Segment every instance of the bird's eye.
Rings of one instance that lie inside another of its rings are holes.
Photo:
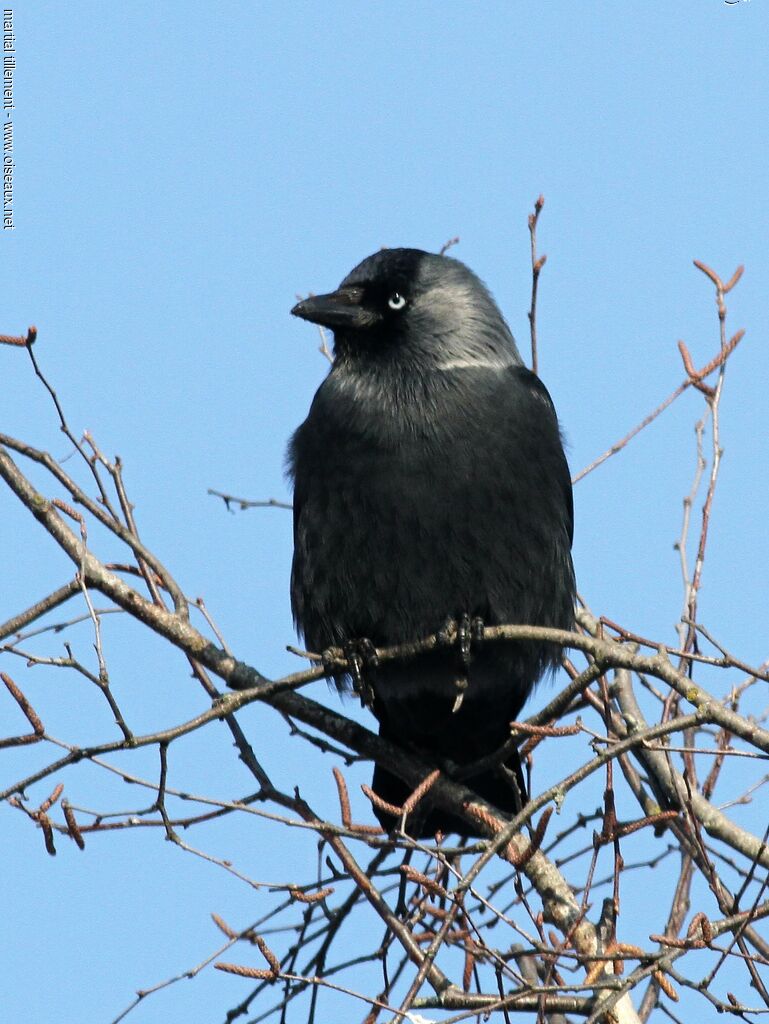
[[[395,292],[390,297],[388,300],[388,306],[392,309],[397,311],[402,309],[406,304],[406,298],[399,293]]]

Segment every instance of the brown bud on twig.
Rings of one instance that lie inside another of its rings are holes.
[[[52,826],[50,820],[45,813],[37,812],[36,817],[44,836],[44,841],[46,849],[49,855],[53,856],[57,855],[54,843],[54,839]]]
[[[57,802],[63,791],[64,787],[62,783],[58,783],[47,799],[42,802],[39,808],[39,812],[44,814],[46,812]]]
[[[649,939],[654,942],[674,948],[680,949],[699,948],[704,944],[700,940],[692,941],[683,940],[672,936],[668,936],[657,934],[650,934]]]
[[[470,991],[472,980],[473,969],[475,965],[475,959],[472,948],[469,945],[465,952],[465,958],[462,981],[463,991],[466,993]]]
[[[361,784],[361,790],[371,803],[374,808],[399,819],[411,813],[420,801],[429,791],[440,776],[440,771],[436,769],[427,775],[424,779],[409,796],[400,807],[386,801],[374,792],[372,788],[365,784]],[[367,826],[353,826],[356,830],[370,828]],[[374,827],[373,831],[380,831]]]
[[[421,885],[423,889],[432,894],[445,899],[451,899],[450,895],[446,889],[438,883],[409,865],[401,865],[400,870],[408,880]]]
[[[640,960],[645,958],[646,954],[642,948],[630,944],[613,941],[606,947],[604,955],[593,962],[586,975],[585,984],[592,984],[600,977],[609,961],[612,961],[612,969],[615,976],[624,973],[624,960],[616,957],[618,953],[622,956]]]
[[[348,828],[351,826],[351,813],[348,790],[343,776],[339,768],[335,766],[333,769],[333,773],[337,787],[340,805],[341,819],[344,826]]]
[[[744,265],[739,265],[730,279],[723,287],[724,293],[728,293],[739,281],[744,271]]]
[[[370,835],[383,835],[383,830],[377,826],[356,824],[352,822],[349,800],[349,796],[345,782],[338,768],[333,768],[339,794],[342,822],[344,826],[355,833]],[[363,783],[361,789],[375,807],[398,818],[402,814],[402,809],[383,800]]]
[[[27,335],[16,336],[6,335],[0,335],[0,343],[5,344],[22,347],[30,346],[35,342],[37,335],[37,328],[33,325],[28,328]]]
[[[595,960],[586,971],[586,975],[584,980],[584,984],[589,986],[595,983],[604,972],[608,963],[609,957],[607,957]]]
[[[424,907],[425,913],[443,922],[449,915],[449,911],[436,905],[427,903]]]
[[[67,800],[62,800],[62,809],[68,829],[68,833],[81,851],[85,846],[84,838],[79,828],[73,809]]]
[[[404,802],[402,810],[406,814],[410,813],[433,786],[440,776],[440,771],[436,769],[430,773],[424,779]]]
[[[32,727],[36,737],[40,737],[44,735],[45,730],[42,722],[30,704],[25,696],[15,683],[11,677],[5,673],[0,673],[0,678],[16,701]]]
[[[519,851],[511,840],[500,852],[500,855],[515,867],[520,869],[527,864],[540,847],[546,831],[548,823],[553,812],[553,807],[548,807],[543,813],[538,824],[534,830],[531,840],[523,851]],[[464,805],[466,810],[475,818],[482,823],[496,836],[507,824],[479,805],[469,803]]]
[[[546,808],[541,817],[539,822],[535,828],[528,846],[522,853],[512,853],[512,844],[508,844],[506,859],[509,859],[512,864],[519,869],[522,869],[531,859],[541,846],[550,819],[554,810],[552,806]]]
[[[318,890],[313,893],[308,893],[296,888],[291,888],[289,891],[292,898],[299,902],[308,904],[317,903],[335,892],[333,886]]]
[[[505,823],[483,807],[477,804],[471,803],[466,803],[463,808],[480,822],[484,824],[492,835],[498,834],[504,827]]]
[[[702,261],[694,259],[692,263],[708,277],[719,291],[724,291],[724,287],[718,274]]]
[[[277,977],[280,972],[280,962],[261,936],[256,936],[256,942],[258,947],[268,963],[274,976]]]
[[[267,980],[276,980],[275,975],[270,971],[262,969],[249,967],[230,963],[218,962],[213,966],[217,969],[227,973],[254,979]]]
[[[618,953],[628,957],[632,957],[640,960],[646,956],[646,952],[640,947],[632,944],[616,942],[613,946],[611,951],[614,955]]]
[[[692,384],[699,386],[705,378],[718,367],[723,364],[745,335],[745,329],[739,329],[725,345],[722,350],[699,371],[694,368],[690,354],[684,342],[679,340],[678,345],[687,374]],[[712,389],[706,387],[705,393],[712,393]]]
[[[389,803],[382,798],[377,794],[367,784],[361,784],[361,790],[375,808],[383,812],[398,818],[402,816],[403,812],[403,807]]]
[[[652,971],[652,976],[662,990],[672,1001],[677,1002],[679,1001],[679,997],[674,987],[667,977],[659,970]]]
[[[34,733],[29,733],[18,736],[10,737],[4,739],[0,739],[0,749],[17,746],[28,745],[39,742],[43,737]]]
[[[211,917],[215,924],[226,937],[232,940],[236,940],[238,937],[237,933],[217,914],[212,912]]]
[[[702,381],[701,376],[696,370],[693,365],[690,354],[683,341],[679,339],[678,347],[682,357],[685,369],[689,378],[690,383],[708,397],[710,398],[714,397],[715,393],[714,389]]]
[[[660,823],[678,818],[679,814],[677,810],[670,810],[650,815],[636,821],[619,825],[609,837],[605,837],[605,841],[613,841],[616,839],[625,837],[636,832],[645,827],[650,826],[658,827]]]
[[[706,944],[711,943],[713,938],[713,931],[709,920],[703,912],[698,912],[693,918],[687,931],[688,938],[694,938],[697,932],[700,931],[702,938]]]

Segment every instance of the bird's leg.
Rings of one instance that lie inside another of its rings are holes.
[[[470,617],[468,613],[463,613],[460,617],[457,624],[457,642],[462,666],[466,673],[469,669],[471,654],[471,644]]]
[[[437,634],[439,642],[449,644],[456,642],[459,650],[460,660],[460,674],[455,681],[457,692],[452,710],[452,714],[458,712],[462,705],[466,691],[469,685],[469,671],[474,646],[478,646],[483,641],[484,622],[480,616],[472,617],[466,612],[459,616],[458,620],[447,619],[443,627]]]
[[[471,621],[471,638],[476,647],[480,646],[484,640],[484,634],[485,624],[483,618],[480,616],[474,616]]]
[[[343,643],[343,649],[348,665],[348,669],[353,683],[353,687],[363,703],[370,708],[373,706],[374,698],[373,690],[365,675],[366,670],[374,668],[379,664],[376,649],[371,641],[367,637],[354,640],[348,640]]]
[[[458,645],[462,664],[465,669],[469,668],[472,657],[473,648],[478,646],[483,642],[485,625],[482,617],[478,616],[471,617],[468,613],[462,613],[456,620],[448,616],[442,627],[436,634],[439,644],[447,646]]]
[[[466,612],[460,618],[457,630],[457,636],[462,664],[468,670],[472,657],[473,648],[479,646],[484,638],[484,620],[479,616],[470,617]]]

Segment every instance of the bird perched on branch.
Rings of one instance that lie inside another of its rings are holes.
[[[291,584],[292,610],[307,647],[315,652],[342,646],[355,667],[355,684],[379,721],[380,735],[445,768],[501,811],[515,812],[524,798],[518,753],[508,754],[506,762],[469,777],[460,769],[494,753],[510,736],[509,728],[541,675],[561,661],[557,645],[532,641],[480,641],[481,626],[516,623],[569,629],[572,625],[575,584],[570,552],[573,520],[571,484],[555,411],[545,386],[523,364],[512,335],[495,302],[481,281],[458,260],[402,247],[379,251],[359,264],[334,292],[299,301],[291,313],[334,331],[334,362],[289,446],[288,461],[294,480],[294,554]],[[429,792],[407,821],[412,836],[431,836],[437,831],[479,835],[471,824],[431,804]],[[456,622],[460,640],[404,660],[377,663],[367,652],[445,631],[447,622]],[[412,788],[377,764],[372,787],[385,801],[400,806]],[[378,809],[379,822],[390,829],[397,819]],[[340,688],[349,684],[349,676],[336,680]]]

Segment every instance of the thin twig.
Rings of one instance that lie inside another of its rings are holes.
[[[532,279],[531,301],[528,316],[530,327],[531,349],[531,368],[533,373],[538,374],[537,326],[536,315],[538,284],[541,271],[547,259],[547,255],[537,256],[536,231],[539,217],[545,202],[544,196],[540,194],[534,205],[534,212],[528,216],[528,224],[530,236]]]

